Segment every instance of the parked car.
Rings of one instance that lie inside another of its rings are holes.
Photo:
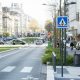
[[[37,40],[36,43],[36,45],[40,45],[44,42],[41,40]]]
[[[80,40],[78,43],[77,41],[76,48],[78,50],[80,50]]]
[[[4,41],[0,41],[0,45],[4,45]]]
[[[27,43],[21,40],[15,39],[13,39],[12,42],[13,45],[22,44],[23,45]]]

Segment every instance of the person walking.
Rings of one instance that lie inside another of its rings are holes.
[[[71,50],[73,50],[74,44],[72,41],[70,44]]]

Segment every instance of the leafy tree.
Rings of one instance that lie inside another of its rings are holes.
[[[38,28],[39,26],[37,21],[34,19],[32,19],[29,24],[29,29],[33,31],[34,33]]]
[[[45,29],[49,32],[53,31],[52,30],[52,22],[49,20],[47,20],[45,24]]]
[[[7,32],[6,32],[2,34],[4,35],[2,36],[7,37],[11,35]]]

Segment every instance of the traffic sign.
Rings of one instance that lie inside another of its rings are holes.
[[[56,19],[56,27],[59,28],[68,28],[68,17],[66,16],[58,16]]]

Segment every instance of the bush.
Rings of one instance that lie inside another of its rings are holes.
[[[66,59],[66,65],[73,65],[73,56],[68,55]]]
[[[45,54],[51,54],[53,50],[51,49],[46,49],[45,52]]]
[[[37,38],[28,38],[30,37],[23,39],[26,43],[30,43],[34,42]]]
[[[52,47],[50,48],[51,47],[47,47],[45,50],[45,53],[42,58],[42,62],[43,64],[47,64],[47,62],[51,62],[49,63],[52,64],[52,51],[54,51],[56,54],[56,64],[59,65],[60,65],[61,61],[60,63],[61,59],[60,61],[61,56],[60,58],[60,52],[59,48],[54,48],[53,50]],[[67,55],[66,61],[66,65],[72,65],[73,63],[73,56]]]
[[[45,53],[42,58],[42,62],[43,64],[47,64],[47,62],[52,62],[52,50],[53,52],[52,47],[48,47],[45,49]]]
[[[50,54],[44,54],[42,58],[42,62],[43,64],[47,64],[47,62],[52,62],[52,55]]]

